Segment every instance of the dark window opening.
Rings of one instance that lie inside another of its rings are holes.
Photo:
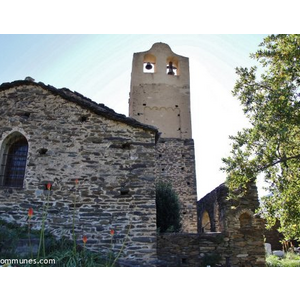
[[[38,153],[41,155],[45,155],[47,153],[48,149],[44,148],[42,148],[38,150]]]
[[[124,196],[125,195],[129,195],[130,190],[128,189],[130,188],[124,187],[122,189],[121,187],[120,194]]]
[[[123,148],[121,149],[127,149],[127,150],[131,148],[131,144],[127,142],[128,143],[123,143],[121,147]]]
[[[3,153],[1,169],[2,169],[1,176],[1,182],[2,186],[13,187],[22,187],[24,179],[26,166],[27,157],[28,149],[28,143],[25,137],[20,137],[12,140],[5,145],[4,153]]]
[[[81,122],[87,122],[88,118],[87,116],[81,116],[80,119]]]
[[[182,258],[181,261],[182,264],[187,264],[187,258]]]

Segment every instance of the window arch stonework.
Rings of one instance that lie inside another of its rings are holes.
[[[0,185],[3,187],[23,187],[23,182],[24,180],[26,167],[28,150],[28,142],[25,136],[18,132],[14,132],[5,138],[2,144],[0,154],[1,163],[0,170]]]

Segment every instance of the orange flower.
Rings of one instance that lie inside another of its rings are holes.
[[[84,235],[82,239],[84,244],[86,244],[87,240],[87,237],[85,236]]]
[[[52,184],[51,183],[47,183],[47,190],[51,190]]]
[[[114,235],[115,233],[114,229],[111,229],[110,232],[111,235]]]
[[[33,210],[34,209],[30,208],[29,207],[28,214],[29,220],[33,215]]]

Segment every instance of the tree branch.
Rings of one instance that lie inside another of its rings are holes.
[[[298,154],[293,156],[287,157],[283,157],[265,166],[262,166],[258,168],[258,172],[264,171],[265,170],[269,168],[270,167],[274,166],[279,163],[285,163],[290,160],[295,159],[300,159],[300,154]]]

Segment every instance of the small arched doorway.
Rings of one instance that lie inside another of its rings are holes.
[[[209,215],[207,211],[204,211],[202,215],[201,226],[201,231],[205,233],[206,232],[211,232],[211,224]]]

